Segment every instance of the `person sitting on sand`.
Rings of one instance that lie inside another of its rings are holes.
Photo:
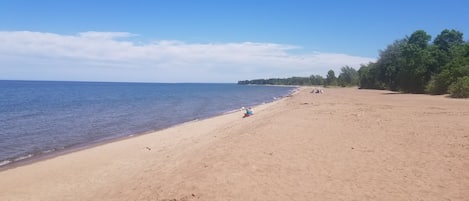
[[[248,117],[252,115],[253,115],[253,111],[251,107],[245,109],[245,113],[243,117],[244,119],[244,117]]]

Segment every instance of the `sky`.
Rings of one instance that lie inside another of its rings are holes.
[[[455,29],[465,33],[464,39],[468,41],[469,29],[469,1],[459,0],[395,0],[391,1],[367,0],[325,0],[321,1],[307,0],[303,1],[297,0],[148,0],[111,1],[79,0],[0,0],[0,80],[46,80],[79,81],[144,82],[155,82],[176,83],[180,82],[213,83],[233,83],[238,81],[262,78],[283,78],[295,76],[326,75],[328,70],[333,70],[339,75],[340,68],[347,65],[358,69],[360,65],[375,61],[379,58],[379,52],[395,41],[403,38],[418,30],[424,30],[435,38],[443,29]]]

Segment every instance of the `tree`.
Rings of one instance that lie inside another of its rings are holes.
[[[337,79],[335,75],[335,72],[333,70],[329,70],[326,77],[325,84],[323,85],[328,86],[333,86],[337,85]]]
[[[469,98],[469,76],[465,76],[457,79],[457,81],[451,84],[449,88],[449,89],[451,96],[451,97],[458,98]]]
[[[325,82],[323,77],[319,75],[311,75],[310,77],[311,85],[324,85],[324,81]]]
[[[375,76],[370,73],[370,69],[374,67],[372,66],[376,63],[370,63],[367,65],[361,65],[361,66],[358,71],[359,77],[359,84],[358,84],[361,89],[363,88],[367,89],[366,88],[370,89],[374,88],[374,80]]]
[[[339,85],[344,87],[347,86],[354,86],[358,85],[359,76],[357,71],[353,68],[348,66],[345,66],[341,68],[341,72],[339,75],[338,79],[338,83]]]
[[[463,35],[463,33],[453,29],[451,30],[445,29],[436,37],[433,43],[437,46],[442,50],[448,52],[452,47],[464,44]]]
[[[429,41],[431,40],[431,36],[427,34],[424,30],[418,30],[413,33],[412,33],[410,37],[408,37],[408,44],[417,46],[418,47],[424,49],[428,46]]]
[[[443,70],[444,66],[448,64],[456,55],[458,47],[462,46],[464,43],[463,37],[463,33],[456,30],[451,30],[445,29],[437,36],[433,42],[434,46],[433,44],[431,51],[435,60],[435,65],[433,68],[436,73],[440,73]]]
[[[424,93],[426,85],[431,78],[432,72],[430,68],[433,59],[427,47],[430,40],[431,36],[427,35],[425,31],[420,30],[415,32],[409,37],[407,42],[402,49],[402,56],[403,62],[398,74],[398,88],[404,92],[417,93]]]
[[[458,78],[466,76],[469,76],[469,43],[466,43],[462,45],[453,46],[451,49],[453,55],[449,58],[450,62],[446,64],[440,72],[434,75],[429,83],[426,88],[426,92],[432,94],[443,94],[448,93],[449,86],[453,83],[457,81]]]
[[[376,79],[380,84],[380,88],[382,87],[389,90],[398,90],[398,75],[404,61],[402,55],[402,51],[407,43],[407,39],[400,39],[402,40],[397,40],[392,44],[387,46],[385,50],[380,52],[380,57],[374,66],[376,69],[372,70],[375,72]]]
[[[451,96],[459,96],[454,94],[464,94],[463,92],[468,90],[467,84],[469,75],[469,43],[463,41],[463,35],[460,31],[444,29],[430,45],[431,36],[422,30],[416,31],[409,36],[401,40],[397,40],[380,53],[380,57],[376,63],[371,63],[367,65],[362,65],[358,72],[360,88],[387,89],[413,93],[421,93],[442,94],[450,92]]]

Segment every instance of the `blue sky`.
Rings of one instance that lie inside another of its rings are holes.
[[[275,77],[308,76],[312,74],[326,75],[327,70],[332,69],[338,73],[341,66],[348,65],[358,68],[361,63],[367,63],[378,58],[379,52],[395,40],[402,38],[421,28],[434,37],[445,28],[458,30],[466,34],[465,39],[469,33],[469,1],[458,0],[436,1],[374,1],[368,0],[346,1],[274,1],[234,1],[188,1],[177,0],[145,1],[92,1],[84,0],[78,1],[43,0],[39,1],[3,0],[0,4],[0,79],[112,81],[159,82],[234,82],[238,80]]]

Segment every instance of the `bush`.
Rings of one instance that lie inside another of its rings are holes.
[[[428,83],[425,89],[425,92],[434,95],[446,94],[448,92],[448,88],[451,83],[455,81],[451,74],[449,70],[443,70],[441,73],[434,76],[431,79]]]
[[[437,88],[435,77],[432,77],[432,78],[426,86],[425,91],[425,92],[433,95],[437,95],[439,94],[439,90]]]
[[[465,76],[457,79],[457,81],[453,83],[449,86],[449,90],[451,97],[458,98],[469,98],[469,76]]]

